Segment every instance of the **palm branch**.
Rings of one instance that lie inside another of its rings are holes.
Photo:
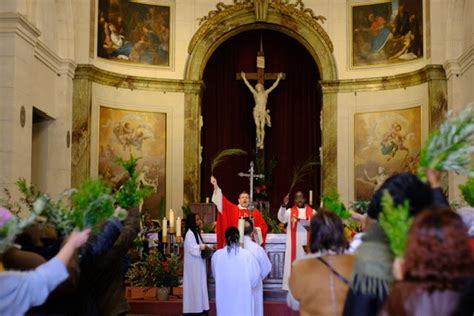
[[[418,169],[418,176],[424,179],[424,170],[428,168],[443,171],[454,171],[459,174],[464,174],[473,177],[474,171],[472,168],[472,160],[471,156],[474,152],[474,103],[470,103],[455,117],[452,112],[448,112],[446,119],[437,130],[432,133],[422,149]]]
[[[292,182],[289,189],[288,193],[292,193],[291,192],[296,184],[302,181],[303,178],[312,172],[313,172],[315,166],[320,165],[320,164],[319,160],[318,160],[312,156],[304,162],[297,165],[293,168],[293,175]]]
[[[392,197],[388,191],[384,191],[381,202],[383,210],[379,217],[379,223],[389,240],[390,247],[395,256],[399,257],[403,257],[406,247],[409,230],[413,220],[409,213],[409,203],[406,199],[402,205],[395,205]]]
[[[247,152],[241,149],[235,148],[229,148],[231,149],[227,149],[223,150],[214,157],[211,162],[211,174],[213,174],[216,167],[229,158],[230,156],[245,155],[247,154]]]

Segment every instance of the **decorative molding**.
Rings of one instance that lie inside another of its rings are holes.
[[[35,47],[38,38],[41,34],[40,30],[23,15],[16,12],[0,12],[0,33],[14,33],[23,39],[31,45]]]
[[[23,15],[15,12],[2,12],[0,15],[0,34],[13,33],[17,35],[24,40],[34,48],[34,56],[47,67],[55,73],[60,75],[65,74],[72,78],[74,77],[75,63],[71,60],[67,60],[63,59],[55,52],[40,40],[39,37],[41,34],[40,30]]]
[[[67,59],[63,59],[46,45],[42,41],[38,40],[36,44],[34,54],[36,58],[40,61],[47,67],[57,74],[60,75],[66,75],[71,78],[74,78],[74,74],[76,65],[72,60]]]
[[[81,64],[77,66],[74,79],[86,79],[103,85],[112,86],[118,88],[154,91],[173,92],[179,92],[199,94],[204,87],[203,81],[168,79],[161,79],[145,77],[124,75],[100,69],[93,65],[87,64]]]
[[[198,42],[216,27],[225,24],[226,20],[235,15],[252,10],[255,10],[255,22],[268,22],[268,17],[270,13],[276,13],[290,18],[299,20],[306,23],[314,29],[323,39],[328,46],[331,52],[333,52],[333,45],[328,35],[318,22],[323,23],[327,19],[323,16],[314,14],[313,10],[305,7],[303,0],[296,0],[295,3],[291,3],[290,0],[233,0],[233,4],[225,4],[221,2],[218,3],[215,10],[211,10],[208,15],[199,19],[199,23],[200,27],[193,37],[188,48],[188,52],[191,53]]]
[[[446,80],[446,73],[442,65],[428,65],[423,68],[418,70],[406,73],[389,76],[356,79],[336,80],[323,80],[320,82],[324,93],[340,93],[355,92],[374,91],[396,89],[408,87],[417,85],[434,80]]]
[[[294,4],[290,3],[290,0],[274,0],[270,5],[281,13],[299,19],[308,23],[324,40],[328,46],[331,52],[333,52],[334,48],[331,40],[326,32],[319,23],[324,23],[327,18],[321,15],[315,15],[311,8],[306,8],[302,0],[297,0]]]
[[[472,46],[466,50],[459,58],[455,59],[447,60],[443,66],[446,71],[446,76],[448,80],[454,75],[456,76],[463,75],[468,69],[474,65],[474,45],[470,45]]]
[[[216,9],[209,11],[208,15],[203,17],[199,19],[199,23],[200,27],[202,24],[206,25],[209,24],[215,25],[217,22],[222,20],[236,12],[245,9],[249,8],[254,7],[253,0],[233,0],[233,4],[227,5],[222,2],[216,3]]]

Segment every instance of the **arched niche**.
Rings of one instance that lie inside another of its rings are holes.
[[[228,39],[244,31],[259,29],[266,29],[278,31],[292,37],[303,45],[315,60],[322,80],[327,81],[337,80],[337,71],[332,42],[319,22],[324,22],[325,18],[321,16],[316,16],[311,9],[306,8],[301,0],[293,4],[288,1],[248,0],[234,0],[234,4],[227,5],[220,3],[216,5],[216,10],[209,12],[208,16],[203,18],[203,22],[193,37],[188,48],[189,57],[187,61],[185,73],[185,80],[202,80],[204,70],[209,59],[217,48]],[[201,149],[200,141],[201,115],[201,93],[187,93],[185,98],[184,173],[184,204],[198,201],[200,184],[199,180]],[[336,145],[337,135],[336,115],[337,111],[337,101],[335,93],[324,93],[322,111],[322,148],[321,152],[322,164],[321,168],[322,192],[326,192],[337,188],[337,180],[336,176],[337,166],[337,149]],[[202,89],[206,88],[201,84]]]

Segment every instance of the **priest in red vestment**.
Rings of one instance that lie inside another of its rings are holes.
[[[215,177],[211,176],[211,183],[214,187],[214,192],[212,198],[212,202],[216,205],[218,210],[217,215],[216,233],[217,239],[217,248],[219,249],[225,246],[225,231],[228,227],[233,226],[238,227],[238,220],[240,217],[249,218],[251,215],[254,219],[254,226],[256,231],[260,230],[262,237],[262,244],[265,243],[268,227],[262,215],[258,209],[254,209],[252,213],[248,210],[250,199],[250,197],[248,193],[244,191],[239,195],[238,206],[226,199],[218,185]]]

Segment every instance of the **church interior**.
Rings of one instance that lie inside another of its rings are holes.
[[[128,245],[139,257],[157,246],[170,265],[176,257],[186,258],[185,239],[189,214],[198,214],[203,223],[195,242],[215,246],[229,226],[244,226],[238,207],[234,224],[225,224],[219,234],[219,219],[229,200],[241,208],[243,190],[249,199],[251,220],[254,207],[260,211],[268,231],[255,222],[272,267],[263,283],[264,315],[298,315],[287,304],[287,291],[283,288],[288,247],[300,247],[291,221],[282,222],[284,210],[301,191],[308,206],[316,211],[334,202],[355,214],[358,208],[365,209],[387,179],[404,173],[419,174],[429,136],[443,125],[449,112],[455,115],[470,107],[471,129],[465,149],[472,169],[474,94],[474,0],[49,0],[1,0],[0,11],[0,204],[24,219],[36,211],[32,198],[48,194],[47,205],[58,207],[70,188],[84,188],[89,181],[99,179],[108,185],[107,192],[121,192],[128,178],[136,182],[129,207],[139,207],[140,230]],[[183,311],[183,268],[176,267],[179,278],[166,302],[155,298],[156,294],[132,293],[131,284],[119,281],[128,309],[102,314],[180,315]],[[438,183],[451,207],[470,204],[461,189],[474,174],[444,168]],[[217,305],[217,286],[208,257],[205,281],[209,290],[209,316],[224,307]],[[311,213],[307,213],[304,234],[305,244],[310,238]],[[94,268],[100,270],[108,256],[101,254]],[[344,226],[358,233],[362,228],[353,228],[344,220]],[[141,279],[128,273],[128,281]],[[315,315],[302,308],[301,315]],[[90,195],[100,189],[89,187]],[[0,315],[3,298],[0,290]]]

